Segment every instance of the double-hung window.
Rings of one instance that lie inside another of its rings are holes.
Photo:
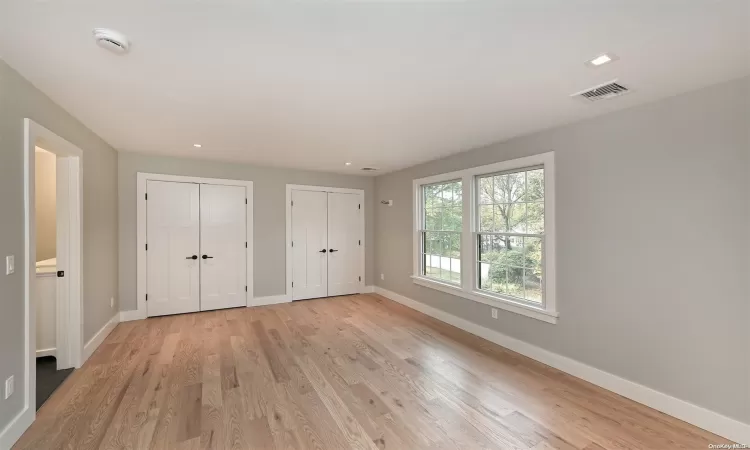
[[[414,181],[415,215],[414,258],[414,281],[418,284],[549,322],[555,323],[557,316],[555,299],[554,174],[554,154],[550,152],[542,154],[425,178]]]

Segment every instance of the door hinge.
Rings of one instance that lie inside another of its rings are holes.
[[[291,283],[292,287],[294,287],[294,282]]]
[[[246,285],[245,287],[245,292],[249,291],[248,290],[248,288]]]
[[[360,282],[361,282],[361,276],[358,277]]]
[[[148,301],[148,294],[146,294],[146,295],[145,298],[146,296],[146,301]]]
[[[246,206],[248,204],[248,200],[246,197],[245,202]]]
[[[145,250],[148,251],[148,244],[145,244]]]
[[[145,196],[145,200],[148,200],[148,195],[146,192]]]
[[[293,200],[292,202],[291,200],[291,206],[295,205],[294,204]]]
[[[361,204],[358,204],[358,209],[361,209]]]
[[[359,240],[358,243],[358,245],[362,246],[361,245],[361,240]]]
[[[248,248],[248,244],[249,243],[245,242],[245,248]]]
[[[294,243],[292,240],[291,245],[291,247],[294,247]]]

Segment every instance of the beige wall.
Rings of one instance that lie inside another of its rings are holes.
[[[56,172],[57,160],[56,155],[37,147],[35,158],[35,201],[36,219],[36,261],[41,261],[56,257]]]
[[[376,285],[473,322],[733,418],[750,424],[750,355],[747,325],[750,320],[750,234],[750,77],[635,108],[474,150],[376,178]],[[560,317],[556,326],[500,309],[498,319],[492,319],[489,306],[413,284],[410,278],[412,259],[412,179],[549,151],[556,152],[557,301]],[[378,201],[394,199],[393,207],[378,205]]]
[[[23,118],[29,118],[79,147],[83,152],[83,289],[84,339],[88,340],[110,319],[118,307],[110,308],[110,297],[116,297],[117,285],[117,152],[17,73],[4,62],[0,60],[0,212],[0,256],[15,255],[16,271],[11,275],[0,274],[0,300],[2,307],[0,318],[0,380],[4,380],[11,375],[15,375],[15,394],[6,400],[0,400],[0,431],[22,410],[24,386],[24,297],[23,268],[28,262],[24,260],[23,139]]]
[[[251,165],[120,152],[119,156],[120,280],[121,310],[133,310],[137,308],[136,289],[136,177],[138,172],[244,180],[254,181],[254,294],[257,297],[285,294],[285,258],[286,184],[294,184],[361,189],[365,190],[366,246],[373,246],[373,190],[374,182],[372,177],[354,176],[308,171],[261,167]],[[365,284],[374,284],[374,251],[369,251],[366,256]]]

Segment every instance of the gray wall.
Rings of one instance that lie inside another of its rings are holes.
[[[377,177],[375,184],[376,221],[375,225],[377,285],[471,321],[750,424],[750,339],[746,330],[750,317],[750,275],[748,225],[750,221],[750,77],[627,110],[523,137]],[[556,152],[558,324],[554,325],[501,310],[498,320],[492,320],[488,306],[413,284],[410,279],[412,256],[412,179],[544,152],[551,150]],[[390,208],[377,203],[388,198],[396,203]]]
[[[136,287],[136,173],[142,172],[201,177],[249,180],[254,182],[254,295],[258,297],[285,294],[285,244],[286,184],[317,185],[331,187],[365,189],[366,243],[372,247],[374,230],[373,197],[374,181],[372,177],[355,176],[254,166],[240,164],[120,152],[119,158],[120,258],[120,297],[122,310],[133,310],[137,308]],[[369,285],[374,283],[374,252],[368,252],[366,259],[365,282]]]
[[[0,318],[0,383],[11,375],[15,376],[15,393],[9,400],[0,400],[0,430],[22,409],[24,386],[24,309],[23,268],[27,263],[24,258],[23,155],[23,119],[28,117],[81,148],[83,152],[83,262],[84,338],[88,341],[112,316],[118,307],[110,308],[110,297],[116,296],[117,284],[117,156],[116,151],[38,90],[4,62],[0,60],[0,212],[0,255],[4,269],[4,256],[15,255],[16,269],[14,274],[6,276],[4,270],[0,273],[0,300],[2,307]]]

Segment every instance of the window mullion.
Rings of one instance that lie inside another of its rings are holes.
[[[473,291],[475,284],[475,274],[476,246],[474,242],[473,231],[476,226],[475,202],[476,194],[475,181],[473,175],[467,174],[462,177],[462,217],[461,250],[461,285],[462,289],[468,292]]]

